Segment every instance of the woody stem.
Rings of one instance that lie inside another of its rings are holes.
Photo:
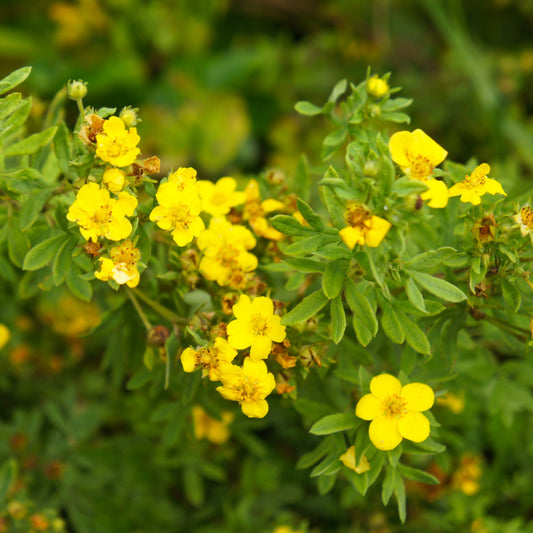
[[[130,299],[146,329],[149,331],[152,327],[151,323],[150,323],[140,305],[131,288],[126,287],[126,291]]]

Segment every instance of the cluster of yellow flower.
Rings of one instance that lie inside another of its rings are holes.
[[[449,197],[460,196],[461,202],[479,205],[484,193],[506,195],[499,181],[486,177],[490,171],[489,165],[484,163],[476,167],[470,175],[466,175],[463,181],[454,185],[448,189],[445,182],[434,176],[435,168],[447,157],[447,151],[420,129],[416,129],[412,132],[406,131],[397,132],[390,137],[389,148],[393,160],[407,177],[423,183],[427,186],[427,190],[420,195],[423,201],[428,201],[428,206],[434,208],[443,208],[447,206]],[[357,244],[377,247],[384,238],[391,226],[390,222],[380,217],[371,214],[370,210],[363,205],[352,202],[347,205],[345,219],[347,226],[340,231],[340,236],[348,247],[352,249]],[[516,221],[522,224],[522,216],[518,215],[521,219]],[[533,229],[533,217],[531,217],[531,226]]]
[[[198,368],[202,368],[203,376],[209,376],[210,380],[223,382],[216,390],[226,399],[238,402],[244,414],[250,417],[263,418],[268,413],[268,404],[265,399],[276,387],[274,375],[269,372],[264,361],[270,354],[273,342],[282,342],[286,336],[285,327],[280,324],[280,317],[274,313],[273,301],[267,297],[257,297],[253,299],[243,293],[233,307],[234,320],[227,325],[228,338],[217,337],[212,347],[187,348],[183,351],[180,358],[185,372],[191,372]],[[241,367],[232,363],[237,355],[237,350],[249,349],[249,354],[245,356]]]

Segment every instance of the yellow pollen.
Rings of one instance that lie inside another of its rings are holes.
[[[207,348],[201,348],[197,353],[197,360],[199,364],[205,368],[216,365],[216,357],[211,349]]]
[[[533,230],[533,212],[529,206],[528,206],[521,208],[520,215],[522,223],[522,224],[528,227],[528,229]]]
[[[241,382],[240,391],[240,402],[255,400],[258,396],[258,379],[251,380],[246,375]]]
[[[433,167],[429,159],[421,155],[418,155],[411,161],[410,176],[413,179],[424,180],[428,178],[432,175],[433,171]]]
[[[261,335],[265,334],[268,326],[268,319],[263,315],[259,313],[254,313],[250,320],[250,324],[253,331],[254,335]]]
[[[406,407],[407,402],[398,394],[393,394],[386,399],[384,403],[384,408],[385,414],[391,417],[400,418],[404,416],[407,412]]]
[[[466,175],[465,177],[464,184],[469,188],[473,188],[477,187],[482,186],[486,183],[487,175],[490,171],[490,165],[484,163],[475,168],[470,176]]]
[[[353,202],[349,202],[347,205],[347,209],[345,215],[345,219],[348,226],[354,227],[358,227],[365,226],[365,222],[369,217],[370,213],[367,208],[366,208],[360,204]]]

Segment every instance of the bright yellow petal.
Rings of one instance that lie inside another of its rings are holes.
[[[393,394],[400,394],[402,386],[399,380],[395,377],[389,374],[382,374],[375,377],[371,380],[370,387],[371,393],[379,399],[384,400]]]
[[[280,324],[281,317],[274,315],[269,322],[267,329],[267,335],[275,342],[281,342],[285,339],[286,335],[286,328]]]
[[[426,411],[432,407],[435,399],[433,391],[428,385],[420,383],[410,383],[402,388],[401,395],[407,402],[406,410],[411,411]]]
[[[196,351],[189,347],[184,350],[181,355],[180,358],[183,368],[185,372],[193,372],[196,367]]]
[[[275,211],[284,209],[284,205],[282,202],[272,199],[266,199],[261,203],[261,207],[265,213],[269,213]]]
[[[453,197],[462,195],[466,188],[464,184],[462,182],[455,184],[450,188],[448,189],[448,193],[449,197]]]
[[[239,299],[237,303],[233,307],[233,313],[237,319],[248,321],[250,319],[253,309],[251,300],[249,296],[245,294],[242,294]]]
[[[493,194],[501,194],[506,196],[506,194],[503,189],[501,184],[496,180],[490,178],[486,178],[485,184],[485,188],[488,193]]]
[[[243,372],[247,377],[251,378],[255,378],[260,380],[264,379],[268,372],[265,362],[261,360],[255,361],[250,357],[246,357],[243,362]]]
[[[265,316],[272,316],[274,311],[273,304],[272,300],[267,297],[256,297],[252,303],[252,313],[258,313]]]
[[[344,228],[339,231],[339,235],[348,248],[353,249],[356,244],[365,245],[365,237],[361,229],[349,226]]]
[[[234,388],[225,386],[220,386],[215,389],[222,395],[223,399],[224,398],[231,401],[238,401],[240,397],[240,391]]]
[[[429,190],[421,194],[421,198],[424,200],[429,200],[428,206],[432,208],[443,208],[447,206],[449,196],[448,189],[446,185],[443,181],[435,179],[430,179],[424,182],[428,186]]]
[[[234,348],[239,349],[243,349],[249,347],[252,343],[256,337],[250,332],[249,324],[240,320],[235,320],[231,322],[227,325],[228,340],[229,344]]]
[[[402,436],[398,429],[398,422],[396,418],[385,416],[381,416],[374,419],[371,423],[369,429],[369,436],[371,441],[374,445],[377,448],[385,451],[394,449],[402,440]]]
[[[415,442],[422,442],[430,435],[430,425],[429,421],[422,413],[411,411],[398,420],[398,430],[401,436]]]
[[[250,418],[261,418],[265,417],[268,412],[269,408],[267,401],[263,399],[252,401],[242,403],[241,408],[243,413]]]
[[[272,342],[270,338],[264,335],[255,336],[251,344],[250,357],[254,360],[258,360],[267,358],[271,350]]]
[[[389,141],[389,148],[393,161],[401,167],[406,168],[410,167],[411,163],[408,157],[408,147],[411,142],[412,136],[411,132],[407,131],[400,131],[392,135]]]
[[[359,400],[356,406],[355,412],[356,416],[365,420],[372,420],[384,414],[383,401],[379,399],[372,394],[366,394]]]
[[[447,156],[448,152],[424,132],[420,128],[413,131],[412,142],[409,147],[409,151],[412,156],[420,155],[428,159],[433,167],[439,165]]]
[[[382,218],[373,215],[370,219],[370,226],[365,237],[365,241],[368,247],[377,247],[382,241],[386,235],[389,230],[391,226],[390,222]]]

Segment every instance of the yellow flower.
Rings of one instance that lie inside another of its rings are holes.
[[[156,197],[160,205],[154,208],[150,214],[150,220],[156,222],[159,227],[165,230],[172,232],[172,237],[178,246],[184,246],[191,242],[193,238],[198,236],[203,231],[205,227],[203,222],[199,215],[201,211],[201,201],[199,197],[194,183],[182,187],[182,183],[176,179],[160,184]]]
[[[3,324],[0,323],[0,349],[1,349],[9,342],[10,336],[10,332],[8,328]]]
[[[345,220],[348,226],[339,231],[339,235],[343,241],[350,249],[354,248],[356,244],[372,247],[378,247],[392,225],[386,220],[376,216],[372,216],[367,208],[360,204],[355,202],[348,202],[346,207]]]
[[[126,241],[110,250],[111,259],[103,257],[99,259],[101,263],[100,269],[95,273],[95,277],[103,281],[108,281],[112,279],[120,285],[126,284],[130,287],[137,287],[140,277],[137,267],[137,263],[140,259],[140,252],[133,244],[130,240]]]
[[[530,206],[525,206],[521,208],[519,213],[513,216],[514,220],[520,225],[520,230],[522,235],[525,236],[533,232],[533,212]]]
[[[490,171],[490,165],[483,163],[476,167],[470,176],[466,175],[463,181],[452,186],[449,190],[449,197],[459,196],[462,203],[470,203],[474,205],[479,205],[481,201],[480,197],[487,193],[494,195],[499,194],[506,196],[501,184],[497,181],[486,176]]]
[[[447,393],[446,395],[441,397],[437,398],[436,402],[438,405],[442,405],[448,407],[452,412],[456,414],[460,414],[464,409],[465,405],[465,400],[463,392],[459,395],[451,393]]]
[[[118,167],[124,167],[132,164],[141,150],[137,146],[140,140],[135,127],[126,131],[125,123],[118,117],[112,115],[109,119],[104,121],[103,128],[103,133],[96,135],[96,155],[101,159]]]
[[[348,468],[354,471],[358,474],[361,474],[370,470],[370,465],[368,459],[364,455],[358,465],[355,464],[355,448],[352,444],[344,454],[340,456],[339,460]]]
[[[234,365],[225,368],[221,376],[222,386],[217,387],[217,391],[227,400],[238,401],[244,414],[251,418],[262,418],[268,413],[268,404],[265,399],[276,387],[275,380],[273,374],[268,372],[266,364],[262,361],[253,361],[250,357],[246,357],[242,368]]]
[[[256,241],[252,233],[245,226],[233,225],[223,218],[212,218],[208,229],[202,232],[197,240],[198,248],[204,252],[200,263],[199,270],[207,279],[216,281],[221,286],[228,285],[238,288],[235,284],[239,277],[245,282],[247,278],[247,274],[253,272],[257,267],[257,257],[246,251],[256,246]]]
[[[234,421],[234,414],[225,410],[222,414],[222,420],[218,420],[208,415],[202,407],[196,404],[192,409],[193,422],[194,428],[194,432],[196,440],[206,439],[211,442],[218,445],[223,444],[230,438],[230,432],[228,426]]]
[[[366,90],[369,95],[376,99],[380,99],[387,94],[389,90],[389,86],[386,80],[379,78],[376,74],[367,80],[366,85]]]
[[[369,437],[373,444],[380,450],[393,450],[404,438],[417,442],[422,442],[430,435],[430,421],[420,412],[430,409],[434,402],[434,393],[429,386],[419,383],[411,383],[402,387],[400,381],[394,376],[387,374],[382,374],[373,378],[370,384],[371,393],[367,394],[360,399],[356,407],[355,414],[362,419],[372,421],[369,428]]]
[[[132,226],[126,216],[132,216],[137,205],[137,198],[123,191],[119,193],[118,200],[110,197],[109,191],[102,188],[96,183],[88,183],[79,190],[75,201],[70,207],[67,214],[67,220],[78,223],[82,236],[87,240],[97,241],[100,236],[116,241],[127,238],[132,231]]]
[[[447,151],[443,148],[420,129],[417,129],[412,132],[404,131],[397,132],[390,137],[389,144],[389,148],[393,161],[401,167],[404,173],[413,179],[424,180],[432,176],[434,168],[442,162],[447,157]]]
[[[479,457],[466,454],[461,457],[460,467],[455,472],[452,479],[452,486],[456,489],[460,490],[467,495],[472,495],[478,492],[480,487],[479,480],[482,474],[481,465],[481,460]]]
[[[238,352],[222,337],[216,337],[213,347],[209,348],[204,347],[197,350],[191,348],[187,348],[182,352],[180,359],[185,372],[192,372],[197,368],[202,367],[202,377],[209,376],[210,381],[217,381],[221,379],[220,376],[226,366],[230,366]]]
[[[277,527],[276,527],[274,531],[271,533],[304,533],[299,529],[300,530],[295,530],[288,526],[282,525]]]
[[[168,183],[175,183],[178,189],[182,191],[187,187],[196,183],[197,172],[194,168],[190,167],[179,167],[178,170],[170,174],[168,178]]]
[[[250,346],[250,358],[254,360],[267,358],[271,350],[272,342],[282,342],[286,335],[285,327],[280,324],[281,318],[274,314],[273,301],[267,297],[257,297],[253,300],[243,293],[232,309],[236,319],[228,324],[227,329],[229,345],[237,349],[244,349]]]
[[[243,215],[243,220],[248,220],[255,234],[261,237],[276,241],[282,239],[283,235],[270,225],[265,215],[271,212],[284,209],[284,205],[282,202],[272,199],[261,201],[260,196],[259,186],[257,181],[252,179],[248,184],[245,190],[245,203]]]
[[[420,129],[416,129],[412,132],[403,131],[393,134],[389,142],[389,148],[393,161],[401,167],[403,172],[412,179],[424,182],[428,186],[428,190],[421,194],[422,200],[429,200],[428,205],[433,208],[441,208],[446,207],[448,200],[448,190],[445,183],[432,177],[434,168],[442,162],[447,156],[447,151]]]
[[[121,170],[117,168],[109,168],[104,172],[102,181],[105,186],[112,192],[116,193],[121,191],[124,187],[125,183],[125,173]]]
[[[201,198],[204,211],[214,216],[218,217],[226,215],[233,207],[245,202],[245,193],[235,190],[237,185],[235,179],[231,177],[223,177],[215,183],[203,180],[198,182],[198,191]]]

